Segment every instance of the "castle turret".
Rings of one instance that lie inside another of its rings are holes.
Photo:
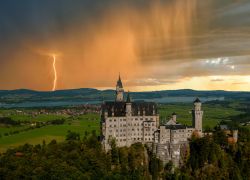
[[[192,111],[192,115],[193,119],[192,124],[196,131],[198,131],[199,134],[203,133],[202,132],[202,125],[203,111],[201,109],[202,104],[200,100],[199,99],[198,97],[194,102],[194,109]]]
[[[174,113],[172,113],[172,119],[176,124],[177,120],[177,115],[174,111]]]
[[[124,99],[123,95],[124,97],[124,91],[122,83],[120,76],[120,75],[119,73],[119,78],[117,82],[116,89],[116,101],[118,102],[122,102]]]
[[[126,104],[126,116],[131,116],[132,114],[132,105],[130,96],[129,92],[128,92]]]
[[[233,139],[235,143],[238,141],[238,130],[233,130]]]

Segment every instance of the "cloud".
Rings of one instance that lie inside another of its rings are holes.
[[[51,70],[51,53],[59,53],[57,66],[59,74],[58,85],[59,89],[85,87],[113,87],[119,71],[129,86],[155,86],[168,85],[186,88],[185,82],[195,77],[218,76],[249,76],[250,58],[250,27],[249,22],[250,2],[241,0],[237,1],[231,0],[224,1],[170,0],[165,1],[117,0],[98,0],[94,1],[86,0],[77,0],[73,2],[65,0],[48,1],[28,0],[22,3],[13,0],[0,2],[0,89],[27,88],[45,90],[51,89],[53,74]]]
[[[163,79],[157,78],[159,79],[150,78],[146,78],[148,79],[141,79],[131,80],[125,81],[126,85],[131,87],[136,86],[155,86],[162,85],[175,84],[179,82],[178,80]]]
[[[226,80],[223,79],[213,79],[210,81],[215,82],[221,82]]]
[[[235,82],[231,84],[234,85],[243,85],[248,84],[250,83],[244,82]]]

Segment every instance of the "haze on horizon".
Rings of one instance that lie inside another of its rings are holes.
[[[76,0],[72,1],[64,0],[28,0],[20,2],[19,0],[1,0],[0,8],[0,89],[17,89],[21,88],[39,90],[50,90],[53,86],[53,59],[52,54],[56,54],[57,61],[56,65],[58,78],[57,89],[71,89],[88,87],[102,89],[113,88],[120,72],[124,83],[125,89],[133,91],[145,91],[169,89],[225,90],[250,91],[250,2],[246,0],[208,0],[204,1],[194,0],[129,0],[125,1],[119,0]]]

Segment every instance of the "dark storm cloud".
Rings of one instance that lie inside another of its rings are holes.
[[[72,1],[66,0],[22,0],[24,1],[16,0],[2,0],[0,3],[0,38],[10,38],[14,39],[19,38],[24,38],[19,35],[25,35],[34,36],[38,35],[45,36],[50,36],[62,33],[63,31],[79,22],[83,24],[87,21],[98,21],[98,19],[101,19],[103,12],[107,11],[110,8],[119,8],[119,6],[132,4],[136,6],[140,8],[147,4],[146,2],[141,4],[142,0],[133,1],[129,0],[126,3],[120,0],[94,0],[76,0]],[[141,7],[139,7],[140,3]]]
[[[162,37],[153,37],[150,39],[138,39],[138,41],[144,41],[147,47],[138,47],[139,55],[143,61],[162,60],[166,60],[207,58],[231,56],[249,55],[250,39],[250,2],[242,0],[237,1],[231,0],[222,0],[218,1],[211,0],[207,1],[197,1],[197,13],[194,19],[193,25],[194,32],[185,37],[171,37],[177,41],[182,38],[187,39],[191,44],[183,49],[180,47],[172,47],[168,45],[169,40]],[[50,38],[66,34],[76,23],[81,27],[88,21],[97,21],[101,19],[104,12],[112,8],[118,8],[121,6],[129,6],[140,9],[147,8],[151,1],[146,1],[138,0],[134,1],[130,0],[125,2],[120,0],[94,0],[76,0],[72,1],[64,0],[25,0],[21,2],[18,0],[4,0],[0,2],[0,30],[1,50],[6,52],[6,47],[13,46],[13,41],[18,44],[22,39],[29,38],[34,38],[39,41],[46,40]],[[205,19],[209,22],[204,28],[199,29]],[[160,2],[164,3],[174,1],[168,0]],[[210,9],[206,8],[210,5]]]
[[[176,60],[185,61],[191,61],[197,59],[201,59],[221,57],[227,57],[246,56],[250,55],[250,2],[245,0],[234,1],[230,0],[223,0],[215,1],[212,0],[208,1],[197,1],[197,14],[193,17],[194,21],[192,23],[192,31],[184,37],[174,36],[168,39],[163,39],[160,37],[153,37],[147,40],[145,45],[141,48],[140,55],[142,56],[142,60],[147,61],[157,60],[168,61]],[[182,41],[184,40],[190,43],[186,46],[182,47],[177,46],[177,47],[169,45],[169,41]],[[246,63],[250,64],[249,59]]]
[[[91,1],[74,0],[74,2],[65,0],[26,0],[22,1],[16,0],[5,0],[0,2],[0,38],[4,40],[17,40],[29,37],[39,37],[40,39],[45,38],[51,37],[62,33],[77,22],[86,20],[90,17],[94,16],[98,16],[98,14],[101,10],[101,1],[95,1],[95,3],[91,3]]]
[[[225,75],[249,75],[250,61],[250,0],[161,0],[157,1],[147,0],[73,0],[0,0],[0,82],[0,88],[20,87],[21,81],[16,85],[15,71],[20,71],[17,78],[26,70],[31,72],[22,79],[32,76],[32,70],[39,72],[42,80],[47,72],[41,69],[44,62],[33,62],[38,60],[35,48],[45,50],[53,50],[65,53],[61,59],[64,64],[64,72],[65,76],[61,87],[65,87],[65,82],[70,82],[71,88],[77,73],[78,80],[83,75],[80,66],[85,66],[86,75],[84,82],[91,81],[91,86],[109,86],[105,81],[98,76],[90,78],[88,74],[97,69],[97,65],[102,64],[102,73],[110,73],[105,70],[108,63],[112,64],[113,69],[124,68],[127,74],[138,71],[141,79],[137,80],[130,80],[131,85],[154,85],[179,83],[180,78],[198,76]],[[216,63],[219,58],[229,58],[226,63]],[[148,69],[148,64],[153,67],[157,66],[158,71],[152,72]],[[119,53],[122,58],[118,60],[118,55],[113,57],[112,53]],[[114,47],[121,46],[124,50],[117,51]],[[159,63],[166,64],[159,67],[155,64]],[[44,85],[50,82],[49,76]],[[128,59],[129,63],[124,63],[124,59]],[[30,79],[30,87],[34,88]],[[73,64],[65,63],[72,60]],[[13,68],[11,74],[8,68]],[[12,78],[5,78],[8,74]],[[110,51],[106,52],[106,46]],[[137,65],[138,69],[132,69]],[[113,59],[107,62],[100,62]],[[30,66],[34,67],[27,70]],[[78,85],[82,83],[77,81]]]

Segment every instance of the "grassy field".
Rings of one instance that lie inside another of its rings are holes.
[[[69,116],[63,115],[51,115],[39,114],[41,115],[34,116],[34,117],[30,115],[10,115],[9,117],[13,119],[13,120],[26,121],[37,122],[44,121],[48,121],[52,120],[59,119],[67,118]]]
[[[0,134],[2,134],[0,138],[0,152],[4,152],[8,148],[15,147],[24,143],[37,144],[42,143],[44,139],[48,144],[52,139],[56,139],[57,141],[61,141],[65,140],[66,135],[69,130],[71,131],[78,132],[82,137],[85,131],[91,132],[92,130],[96,130],[97,134],[99,134],[100,128],[100,118],[99,114],[89,114],[80,116],[72,117],[65,116],[59,115],[39,115],[35,117],[28,115],[13,115],[11,111],[5,110],[4,113],[9,113],[11,118],[15,120],[35,122],[48,121],[56,119],[60,119],[64,118],[66,120],[64,124],[58,125],[49,125],[39,128],[32,129],[8,136],[3,135],[5,133],[10,133],[10,131],[21,130],[26,128],[30,125],[25,125],[13,127],[6,127],[0,126]],[[229,120],[229,117],[242,113],[238,111],[233,107],[223,107],[223,105],[211,105],[204,104],[202,108],[204,110],[203,127],[213,127],[222,120]],[[191,111],[194,105],[190,104],[171,104],[167,105],[159,105],[159,110],[160,118],[163,122],[168,120],[174,111],[177,115],[177,121],[183,124],[190,125],[192,124],[192,118]],[[0,114],[3,113],[0,109]]]
[[[61,141],[65,140],[66,135],[68,131],[78,132],[81,136],[82,137],[83,136],[85,131],[92,132],[90,131],[95,130],[98,134],[100,128],[99,115],[93,114],[88,114],[90,115],[85,115],[72,119],[69,118],[64,124],[60,125],[50,125],[23,132],[9,136],[2,136],[0,139],[0,152],[2,152],[9,148],[18,146],[19,145],[27,143],[34,144],[38,144],[43,142],[44,139],[48,144],[52,139],[56,139],[57,141]],[[22,127],[14,127],[8,128],[4,127],[0,127],[1,134],[3,132],[15,131],[13,130],[15,129],[24,128]]]
[[[208,105],[204,104],[202,108],[204,112],[203,121],[203,127],[211,127],[211,128],[217,125],[221,120],[226,120],[224,121],[230,120],[229,117],[232,116],[239,114],[243,112],[238,111],[231,107],[224,107],[220,105],[215,105],[217,106],[212,105]],[[172,113],[175,112],[177,115],[177,121],[183,124],[190,125],[192,124],[192,116],[191,111],[193,107],[192,104],[183,104],[173,105],[169,104],[171,105],[160,105],[159,109],[160,117],[163,122],[165,122],[170,118]]]

